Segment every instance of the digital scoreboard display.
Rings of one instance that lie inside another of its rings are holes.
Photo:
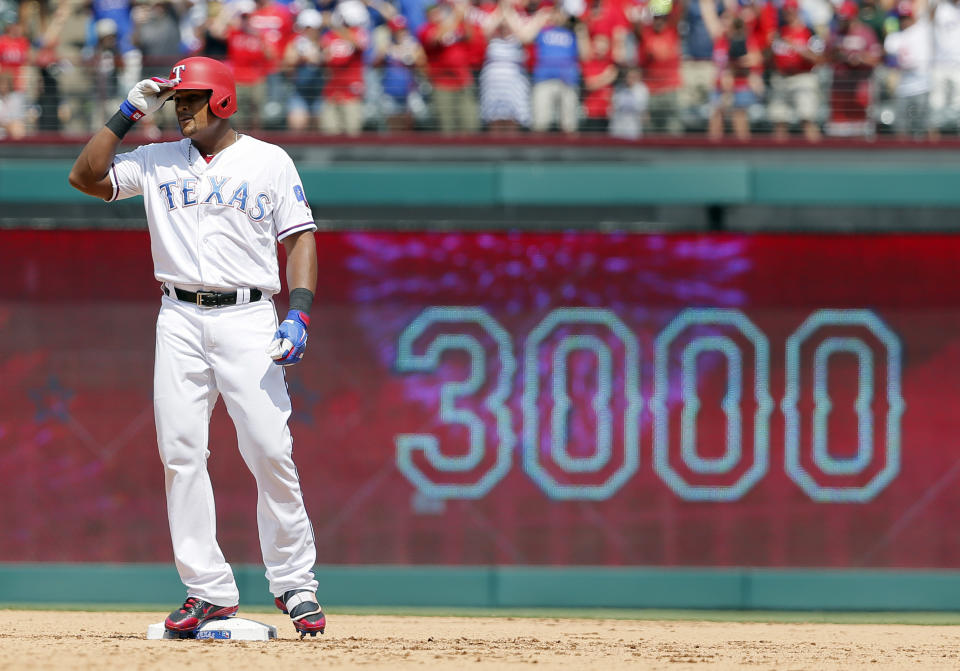
[[[294,455],[314,522],[320,563],[569,564],[715,566],[956,567],[960,562],[960,539],[950,531],[960,509],[960,239],[951,236],[667,235],[579,233],[415,233],[317,233],[320,275],[306,358],[287,374],[293,402]],[[159,302],[145,233],[0,233],[0,371],[0,473],[19,495],[0,515],[17,540],[0,547],[0,560],[168,561],[170,552],[152,415],[153,329]],[[253,483],[237,453],[232,425],[221,407],[213,416],[210,447],[221,542],[230,561],[259,562]]]

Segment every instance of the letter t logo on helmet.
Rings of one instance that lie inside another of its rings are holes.
[[[226,118],[237,112],[236,86],[232,71],[222,62],[204,57],[189,57],[178,62],[171,70],[169,79],[177,81],[174,90],[207,90],[211,91],[209,106],[214,115],[221,118]]]
[[[186,69],[186,66],[182,64],[178,64],[172,68],[170,75],[170,79],[175,82],[179,83],[181,76],[182,72]]]

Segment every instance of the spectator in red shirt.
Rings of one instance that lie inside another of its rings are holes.
[[[619,0],[586,0],[586,7],[581,20],[586,26],[590,36],[605,35],[610,44],[609,50],[613,61],[618,64],[626,64],[627,60],[626,47],[630,24]]]
[[[658,133],[682,134],[683,127],[680,117],[680,93],[682,86],[681,70],[682,54],[682,43],[678,28],[680,4],[665,0],[656,0],[649,5],[650,13],[641,12],[641,20],[633,25],[638,43],[637,60],[642,69],[643,79],[649,93],[648,107],[651,131]]]
[[[455,0],[453,5],[437,2],[427,8],[426,21],[419,34],[428,61],[428,73],[433,87],[432,102],[440,131],[447,134],[462,132],[471,133],[479,130],[479,111],[473,77],[470,67],[471,55],[469,44],[473,34],[473,26],[463,19],[470,6],[466,0]]]
[[[738,0],[739,5],[737,12],[744,22],[748,33],[752,35],[761,51],[768,50],[772,43],[779,24],[779,17],[777,7],[769,0]]]
[[[757,103],[763,87],[761,76],[763,60],[761,50],[754,33],[749,31],[741,16],[725,13],[721,18],[710,12],[711,3],[703,3],[708,8],[704,15],[704,19],[714,39],[714,59],[717,69],[717,86],[713,102],[713,109],[708,128],[709,138],[716,140],[722,138],[724,131],[724,118],[729,113],[734,136],[741,142],[750,138],[749,108]]]
[[[288,43],[292,40],[294,33],[294,18],[288,7],[273,0],[255,0],[256,6],[250,18],[251,26],[257,31],[262,34],[267,43],[271,45],[273,54],[283,54]],[[276,72],[280,67],[281,59],[276,57],[271,59],[269,73]]]
[[[265,39],[264,35],[253,27],[250,20],[256,4],[251,0],[237,0],[220,11],[228,17],[229,23],[226,29],[227,63],[232,69],[236,81],[238,106],[237,125],[241,128],[260,129],[262,120],[261,112],[267,100],[266,78],[274,56],[272,44]],[[234,15],[229,16],[231,8]]]
[[[470,53],[469,61],[470,69],[475,75],[480,72],[485,62],[489,36],[484,27],[498,10],[498,3],[487,0],[471,0],[463,19],[471,28],[467,47]]]
[[[256,6],[250,18],[250,24],[254,30],[260,33],[269,47],[267,54],[266,76],[267,98],[262,113],[265,122],[274,125],[281,123],[285,115],[284,101],[288,95],[282,70],[283,58],[287,46],[294,36],[294,16],[287,6],[274,0],[255,0]]]
[[[587,58],[582,64],[582,72],[584,88],[583,106],[584,110],[584,119],[581,126],[583,131],[607,133],[615,82],[618,78],[619,70],[613,59],[610,38],[607,34],[601,32],[589,37],[589,45],[586,51]]]
[[[820,105],[820,85],[813,68],[820,60],[822,53],[822,42],[817,38],[801,19],[798,0],[784,0],[782,7],[783,24],[775,31],[771,47],[773,67],[770,82],[771,89],[768,116],[774,124],[774,137],[781,141],[787,140],[789,124],[797,120],[802,121],[805,139],[812,142],[820,141],[821,135],[816,121]]]
[[[321,118],[321,130],[327,134],[339,134],[356,135],[361,132],[364,122],[363,100],[365,91],[364,72],[364,53],[369,42],[369,36],[365,27],[369,20],[366,6],[359,0],[342,0],[335,9],[332,16],[333,28],[322,35],[320,42],[324,61],[328,66]]]
[[[836,27],[828,39],[826,49],[826,60],[833,64],[833,79],[831,91],[831,118],[826,130],[833,135],[871,135],[873,130],[868,114],[872,99],[872,73],[882,58],[883,50],[872,29],[858,19],[858,6],[851,0],[846,0],[837,11]]]
[[[26,36],[23,24],[17,21],[6,24],[0,38],[0,73],[9,74],[13,90],[21,93],[26,89],[25,71],[24,66],[29,63],[31,46],[29,40]]]

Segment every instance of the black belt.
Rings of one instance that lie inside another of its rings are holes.
[[[193,292],[174,287],[176,298],[181,301],[191,303],[201,307],[219,308],[220,307],[236,305],[238,297],[237,292],[225,292],[207,291]],[[249,291],[249,302],[255,302],[260,300],[263,296],[262,292],[256,288],[251,288]],[[165,294],[169,296],[170,292],[167,286],[163,285],[163,290]]]

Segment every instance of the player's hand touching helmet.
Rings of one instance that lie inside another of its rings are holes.
[[[309,323],[309,316],[298,310],[290,310],[274,335],[274,339],[267,348],[267,353],[274,361],[275,365],[288,366],[298,363],[303,357],[307,341],[307,327]]]
[[[120,109],[122,113],[133,121],[156,112],[174,93],[174,87],[177,81],[156,77],[139,81],[129,92],[125,101],[121,104]]]

